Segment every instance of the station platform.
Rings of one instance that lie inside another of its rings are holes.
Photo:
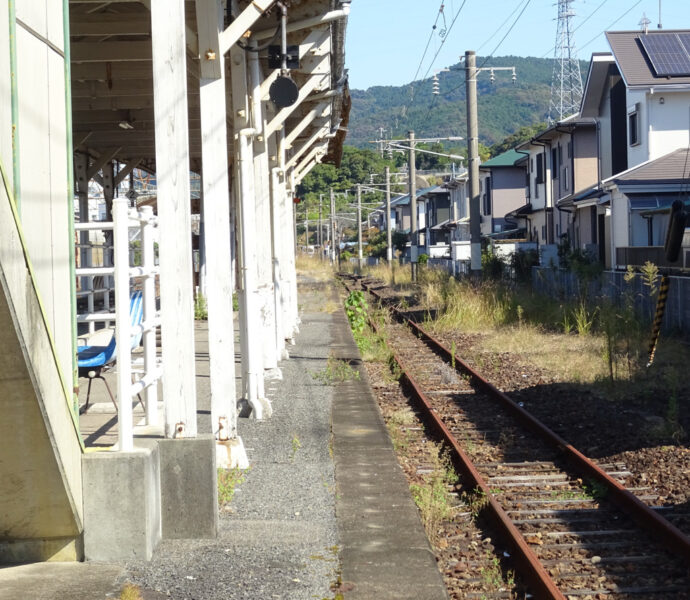
[[[447,598],[446,590],[383,422],[333,282],[302,280],[300,284],[301,326],[288,360],[281,362],[282,379],[266,381],[266,393],[273,406],[272,418],[262,421],[240,418],[239,429],[250,463],[227,510],[221,510],[216,540],[162,540],[149,563],[48,563],[0,568],[0,600],[17,598],[99,600],[118,597],[125,581],[140,586],[142,600],[184,600],[273,599],[407,599],[434,600]],[[117,422],[102,382],[96,381],[92,390],[94,408],[81,418],[82,432],[88,447],[103,448],[117,440]],[[197,382],[199,433],[211,430],[206,323],[197,323],[196,337]],[[338,383],[332,375],[335,365],[347,365],[355,374]],[[242,373],[237,355],[235,372]]]

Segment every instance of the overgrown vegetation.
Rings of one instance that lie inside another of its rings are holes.
[[[241,485],[245,480],[246,476],[246,472],[239,468],[223,469],[225,468],[217,468],[218,502],[220,509],[227,508],[233,500],[237,486]]]
[[[197,293],[195,300],[194,311],[194,316],[195,320],[208,320],[208,314],[207,303],[205,298],[202,293]]]
[[[123,586],[119,596],[119,600],[142,600],[141,591],[139,587],[131,583],[128,583]]]
[[[430,454],[433,464],[431,472],[423,477],[423,483],[409,485],[412,496],[419,510],[422,521],[431,544],[436,544],[439,538],[440,528],[441,523],[448,520],[453,516],[454,506],[454,495],[451,491],[451,487],[457,483],[458,478],[450,463],[447,453],[442,453],[440,446],[435,446]]]
[[[358,371],[352,367],[349,363],[344,360],[336,358],[332,353],[328,358],[326,367],[322,370],[311,374],[313,378],[325,385],[332,385],[335,383],[340,383],[360,379],[360,375]]]

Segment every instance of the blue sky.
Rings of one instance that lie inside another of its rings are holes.
[[[445,26],[449,31],[442,46],[439,34],[444,25],[444,20],[440,18],[417,78],[432,76],[435,70],[457,63],[466,50],[476,50],[479,55],[486,56],[494,50],[513,23],[513,28],[495,52],[496,56],[510,55],[552,57],[556,33],[557,0],[467,0],[452,28],[451,23],[463,4],[463,0],[444,0]],[[348,24],[346,58],[352,88],[363,89],[376,85],[403,85],[414,79],[441,5],[441,0],[353,0]],[[592,52],[609,50],[603,32],[607,29],[637,29],[644,12],[651,21],[650,28],[656,28],[659,16],[659,0],[575,0],[572,6],[576,13],[573,21],[575,42],[579,58],[588,60]],[[690,0],[661,0],[661,18],[664,29],[690,28]],[[432,64],[432,59],[438,50],[438,55]],[[525,6],[522,16],[514,23]]]

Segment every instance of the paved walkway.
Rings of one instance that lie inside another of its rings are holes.
[[[0,600],[27,598],[34,600],[101,600],[116,596],[124,581],[134,581],[144,589],[144,599],[207,600],[243,598],[320,599],[334,597],[333,587],[339,584],[346,599],[443,599],[447,596],[401,470],[398,465],[345,318],[333,289],[317,282],[303,282],[300,292],[303,322],[289,361],[282,362],[283,381],[267,382],[266,391],[274,406],[273,418],[260,422],[241,418],[239,428],[252,466],[232,500],[231,511],[222,512],[217,540],[163,540],[150,563],[37,565],[0,569]],[[208,367],[205,326],[197,327],[197,379],[200,432],[209,426]],[[332,386],[325,373],[329,358],[348,361],[361,377]],[[112,415],[102,412],[99,425],[95,416],[87,421],[92,445],[113,440]],[[101,395],[99,410],[107,411],[107,397]]]

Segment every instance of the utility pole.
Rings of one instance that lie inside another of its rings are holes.
[[[317,241],[319,248],[319,253],[321,258],[323,258],[323,235],[322,212],[322,208],[323,194],[319,194],[319,223],[318,228]]]
[[[415,148],[416,144],[414,131],[409,131],[408,136],[410,145],[409,152],[409,188],[411,216],[410,234],[411,268],[411,278],[413,282],[417,281],[418,224],[417,213],[416,182],[416,162]]]
[[[361,203],[361,184],[358,183],[356,187],[357,199],[357,214],[358,236],[358,264],[360,272],[361,272],[363,261],[362,232],[362,226]]]
[[[386,165],[385,170],[386,198],[386,218],[387,240],[387,260],[390,266],[393,258],[392,239],[391,212],[391,201],[390,178],[390,168]]]
[[[335,198],[334,193],[332,188],[330,188],[330,244],[329,251],[331,262],[334,264],[336,260],[335,241],[336,234],[335,229]]]
[[[467,113],[467,130],[469,190],[470,228],[471,271],[475,274],[481,273],[481,236],[480,213],[479,173],[478,134],[477,99],[477,80],[476,55],[474,51],[466,51],[465,56]]]

